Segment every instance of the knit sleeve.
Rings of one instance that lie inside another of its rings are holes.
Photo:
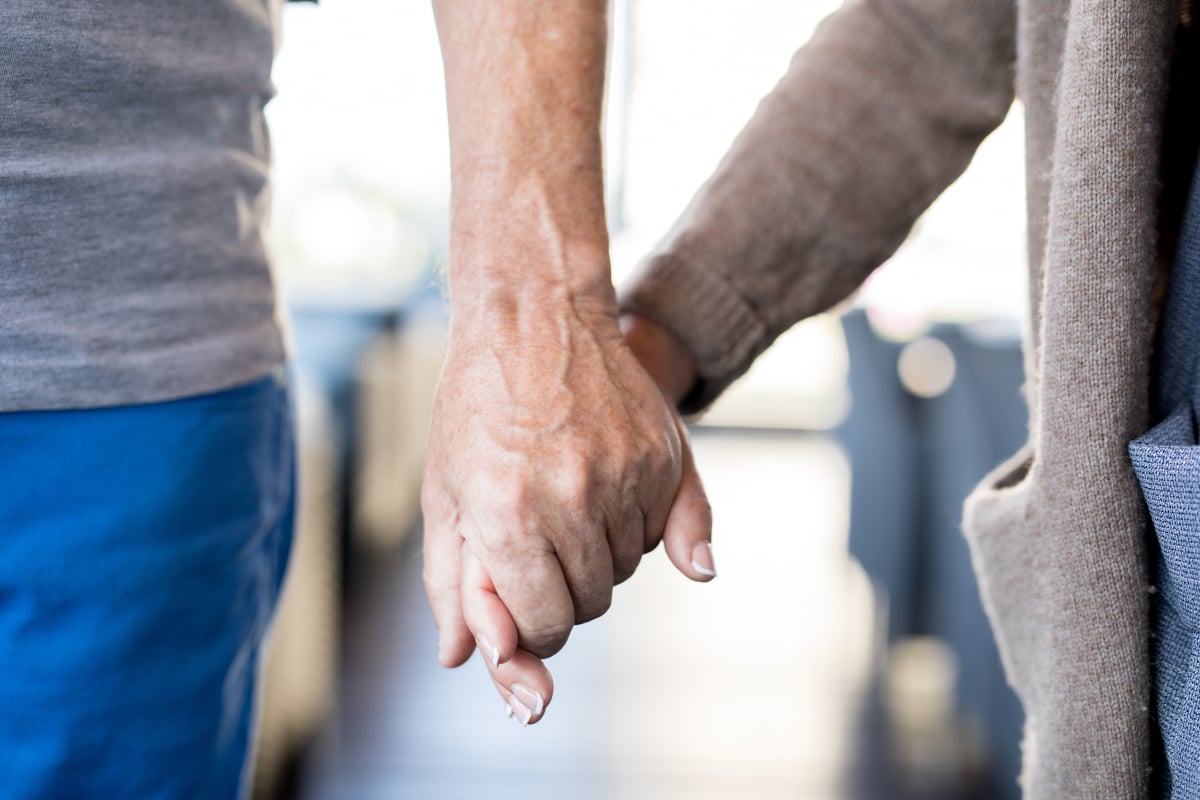
[[[796,54],[785,76],[761,104],[715,172],[621,294],[622,308],[658,322],[676,334],[690,348],[701,380],[684,404],[687,413],[706,407],[791,325],[844,299],[900,245],[923,210],[964,170],[981,140],[1003,120],[1014,96],[1015,0],[851,0],[822,23],[811,41]]]

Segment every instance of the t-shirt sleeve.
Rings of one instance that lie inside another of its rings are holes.
[[[822,23],[811,41],[797,52],[785,76],[761,104],[715,172],[621,294],[622,308],[663,324],[688,346],[701,379],[682,406],[687,413],[705,408],[789,326],[844,299],[901,244],[919,215],[965,169],[980,141],[1004,119],[1014,97],[1015,0],[852,0]]]

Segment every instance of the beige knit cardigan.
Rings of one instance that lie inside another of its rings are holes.
[[[1007,673],[1027,712],[1022,782],[1027,799],[1146,797],[1149,760],[1148,576],[1143,511],[1125,445],[1147,429],[1151,289],[1154,271],[1161,135],[1172,37],[1181,12],[1175,0],[850,0],[796,56],[787,74],[762,104],[719,168],[622,296],[623,306],[666,325],[687,344],[702,376],[688,410],[707,405],[787,327],[844,299],[901,244],[918,215],[965,168],[980,140],[1004,118],[1016,92],[1026,110],[1030,320],[1025,349],[1030,432],[1027,447],[989,475],[966,503],[965,525],[985,601]]]

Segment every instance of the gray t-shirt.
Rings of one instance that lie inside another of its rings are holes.
[[[273,93],[270,71],[277,39],[279,0],[1,0],[0,5],[0,411],[97,407],[165,400],[222,389],[263,376],[283,362],[284,351],[262,231],[268,208],[268,142],[262,109]]]

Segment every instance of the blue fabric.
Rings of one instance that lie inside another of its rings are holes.
[[[5,798],[234,798],[244,791],[247,753],[251,739],[258,655],[283,578],[292,534],[294,471],[292,420],[284,381],[270,377],[230,391],[173,402],[108,409],[0,414],[0,729],[0,794]]]
[[[1155,708],[1163,746],[1162,786],[1164,797],[1200,798],[1200,441],[1197,437],[1196,412],[1200,407],[1200,382],[1197,370],[1200,353],[1200,170],[1193,183],[1156,344],[1152,392],[1155,420],[1161,420],[1150,432],[1131,443],[1129,452],[1150,512],[1158,548],[1154,626],[1155,635],[1154,658]]]

